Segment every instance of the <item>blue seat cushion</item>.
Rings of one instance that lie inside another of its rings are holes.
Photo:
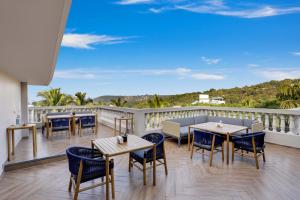
[[[130,156],[138,162],[142,164],[143,164],[143,161],[145,157],[144,154],[145,156],[145,151],[152,150],[151,148],[148,149],[138,150],[130,153]],[[153,156],[151,156],[147,158],[146,156],[146,161],[147,163],[153,161]],[[163,157],[162,153],[161,155],[157,154],[156,159],[162,159]],[[153,155],[152,153],[151,155]]]
[[[180,127],[180,136],[183,137],[188,136],[188,128],[190,127],[187,126],[183,126],[185,127]],[[192,134],[192,131],[191,132]]]
[[[53,132],[58,131],[60,131],[69,130],[69,126],[62,126],[58,127],[53,127],[52,130]]]
[[[82,128],[88,128],[95,127],[95,124],[94,123],[90,123],[88,124],[82,124]]]

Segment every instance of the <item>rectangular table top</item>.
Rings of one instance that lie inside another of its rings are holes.
[[[92,116],[96,116],[96,114],[94,113],[89,113],[83,114],[84,113],[80,114],[75,114],[75,117],[79,117]]]
[[[128,135],[127,142],[122,144],[118,144],[117,139],[117,137],[100,138],[100,139],[93,140],[93,143],[98,150],[102,153],[107,156],[114,156],[134,151],[153,147],[154,144],[144,139],[134,135]]]
[[[218,127],[217,124],[219,123],[215,122],[209,122],[205,123],[197,124],[189,126],[191,128],[198,129],[215,133],[224,134],[231,134],[242,131],[248,129],[248,127],[235,125],[228,124],[224,124],[223,122],[223,127]]]
[[[65,118],[71,118],[74,116],[70,115],[52,115],[45,117],[48,119],[52,119]]]
[[[27,124],[23,125],[12,125],[7,128],[8,129],[10,130],[15,129],[13,130],[21,129],[25,129],[32,128],[36,126],[35,124]]]

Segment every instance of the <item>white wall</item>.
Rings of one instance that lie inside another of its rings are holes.
[[[3,170],[3,164],[6,162],[7,158],[7,149],[6,128],[10,125],[15,124],[15,119],[17,114],[21,114],[21,87],[20,82],[12,78],[1,72],[0,73],[0,175],[2,174]],[[16,132],[15,137],[15,145],[17,145],[21,138],[21,134],[18,132]]]

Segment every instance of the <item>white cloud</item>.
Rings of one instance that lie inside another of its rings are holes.
[[[218,64],[221,60],[222,59],[214,58],[208,58],[204,56],[202,56],[201,59],[202,61],[209,65],[214,64]]]
[[[250,67],[254,68],[260,66],[257,64],[248,64],[248,67]]]
[[[119,77],[123,75],[127,76],[172,76],[176,77],[180,79],[189,78],[200,80],[221,80],[225,77],[220,75],[215,74],[201,73],[199,71],[188,68],[182,67],[170,69],[139,69],[117,70],[109,70],[89,69],[85,69],[79,68],[71,70],[57,70],[54,74],[54,78],[65,79],[83,80],[90,79],[100,79],[103,77],[107,78],[114,77]]]
[[[263,70],[256,72],[263,77],[270,80],[276,80],[291,79],[295,79],[300,78],[300,70],[298,69],[289,69],[285,70],[275,69],[267,69]]]
[[[77,48],[88,49],[93,49],[92,45],[103,44],[114,44],[126,42],[126,39],[127,41],[128,37],[126,37],[113,36],[105,35],[85,34],[67,33],[63,35],[62,46],[67,47]]]
[[[139,4],[149,3],[153,1],[151,0],[119,0],[121,1],[117,2],[117,4],[124,5]]]
[[[300,56],[300,52],[292,52],[292,55],[296,56]]]
[[[56,70],[54,74],[54,78],[67,79],[94,79],[96,78],[96,74],[85,70],[79,69],[76,69],[72,70]]]
[[[296,13],[300,13],[300,6],[288,7],[281,7],[277,6],[269,5],[249,4],[242,7],[237,4],[230,4],[222,0],[214,0],[192,1],[194,0],[189,1],[187,0],[175,1],[167,1],[163,3],[160,2],[159,6],[155,8],[150,8],[149,11],[155,13],[160,13],[164,11],[173,10],[183,10],[196,13],[217,15],[228,16],[243,18],[259,18],[291,14]]]
[[[221,75],[212,74],[202,73],[194,73],[196,74],[192,74],[191,77],[198,80],[223,80],[225,77]]]

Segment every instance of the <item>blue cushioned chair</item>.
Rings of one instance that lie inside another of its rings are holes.
[[[66,150],[66,153],[68,158],[69,166],[69,170],[71,174],[70,179],[68,190],[70,193],[74,187],[74,200],[77,200],[79,191],[80,192],[100,186],[107,184],[103,182],[84,188],[80,188],[80,184],[99,178],[102,178],[106,176],[106,161],[102,158],[102,154],[98,150],[94,149],[87,148],[81,147],[71,147]],[[109,162],[110,181],[112,189],[112,197],[114,198],[115,194],[114,193],[114,170],[113,172],[114,164],[113,159]]]
[[[52,135],[53,132],[67,131],[68,133],[69,138],[71,134],[71,119],[69,118],[55,118],[50,120],[49,121],[49,134],[48,136],[47,134],[47,138]]]
[[[90,129],[92,129],[94,134],[98,133],[97,132],[97,129],[96,116],[81,116],[83,117],[79,117],[79,121],[78,132],[81,137],[82,135],[82,129],[92,128]]]
[[[234,152],[240,150],[241,150],[241,154],[242,156],[244,155],[243,151],[250,152],[252,152],[255,160],[256,162],[256,168],[259,169],[258,158],[258,157],[262,155],[263,156],[263,160],[265,163],[265,154],[264,150],[265,146],[264,141],[265,133],[263,132],[257,132],[255,133],[244,134],[242,135],[232,137],[232,161],[234,161]]]
[[[209,165],[212,166],[213,153],[215,150],[223,152],[222,153],[222,161],[224,161],[224,144],[223,146],[224,139],[225,138],[220,135],[212,133],[196,130],[194,130],[194,132],[192,140],[192,145],[191,158],[192,160],[193,155],[194,147],[199,148],[195,150],[202,150],[202,154],[204,154],[204,150],[210,151],[210,160]],[[218,148],[221,147],[221,149]]]
[[[142,168],[144,179],[144,185],[146,185],[146,164],[148,163],[152,164],[153,160],[153,149],[151,148],[152,149],[141,150],[135,151],[130,153],[129,158],[129,172],[131,171],[131,167],[135,166],[139,169],[141,169],[139,166],[135,165],[136,161],[137,162],[144,166]],[[156,160],[160,163],[157,165],[161,165],[163,164],[165,168],[165,172],[166,176],[168,174],[166,158],[165,152],[164,141],[164,136],[160,133],[151,133],[144,135],[142,138],[146,140],[156,144]],[[163,161],[160,160],[163,159]]]

